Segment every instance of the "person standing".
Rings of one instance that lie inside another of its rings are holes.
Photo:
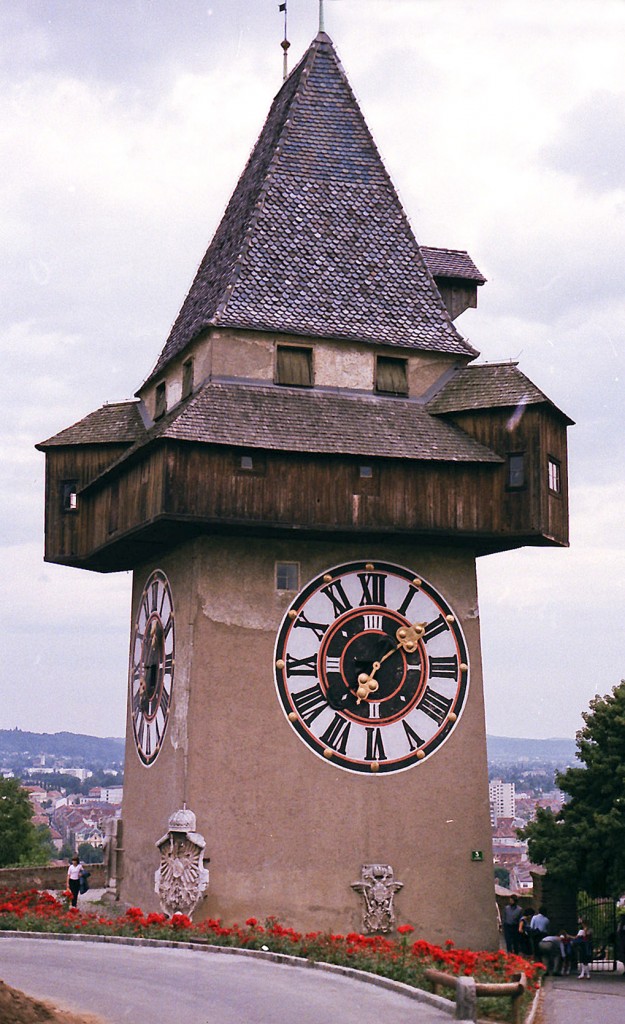
[[[590,978],[590,965],[592,961],[593,949],[593,935],[592,930],[586,920],[580,918],[579,925],[579,930],[573,942],[573,946],[576,947],[580,971],[577,978]]]
[[[67,886],[71,893],[71,907],[77,907],[77,900],[80,888],[80,880],[83,870],[78,856],[74,854],[68,868],[67,881]]]
[[[546,907],[540,906],[537,914],[532,917],[530,924],[533,948],[533,953],[537,960],[540,960],[540,943],[548,935],[550,927],[550,922],[546,914]]]
[[[519,926],[522,915],[522,910],[515,895],[511,895],[508,904],[504,909],[503,914],[503,928],[506,947],[507,952],[518,954],[520,937],[519,932]]]
[[[519,951],[522,956],[531,957],[533,952],[530,923],[535,912],[533,908],[529,907],[523,911],[519,926]]]

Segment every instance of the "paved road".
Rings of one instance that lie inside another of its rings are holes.
[[[544,1024],[625,1024],[625,975],[593,973],[589,979],[578,979],[577,976],[548,978],[543,997],[543,1012]]]
[[[199,1024],[324,1024],[335,1019],[343,1024],[377,1024],[385,1020],[397,1024],[448,1024],[452,1018],[440,1009],[366,983],[320,971],[235,955],[178,949],[0,936],[0,980],[33,996],[50,999],[75,1012],[96,1014],[109,1024],[137,1024],[142,1021],[158,1024],[187,1020]]]

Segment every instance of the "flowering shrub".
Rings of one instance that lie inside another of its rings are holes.
[[[248,917],[244,925],[224,926],[220,919],[207,919],[195,925],[187,915],[178,913],[169,918],[165,914],[145,913],[138,907],[129,907],[123,915],[109,918],[96,912],[83,913],[76,908],[68,908],[66,899],[58,899],[48,893],[32,889],[22,892],[0,889],[0,929],[127,936],[206,943],[214,945],[268,950],[328,963],[343,964],[372,973],[380,974],[419,988],[430,988],[424,976],[427,969],[432,968],[454,975],[470,975],[483,982],[506,982],[522,971],[527,975],[530,996],[538,986],[543,967],[502,951],[475,951],[456,948],[451,938],[440,947],[419,939],[409,942],[414,929],[409,923],[397,926],[398,939],[352,932],[347,934],[312,932],[301,934],[270,916],[262,926],[256,917]],[[480,1000],[480,1017],[491,1016],[500,1021],[510,1019],[511,1002],[508,998]]]

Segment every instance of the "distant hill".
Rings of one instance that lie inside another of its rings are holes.
[[[576,744],[574,739],[555,738],[549,739],[536,739],[487,736],[488,761],[498,763],[520,763],[530,761],[550,762],[559,767],[577,763],[576,754]]]
[[[30,732],[15,729],[11,730],[0,730],[0,756],[27,754],[31,756],[47,755],[84,761],[105,763],[124,762],[125,741],[121,738],[107,738],[64,732],[50,734]]]
[[[30,756],[47,755],[97,763],[124,762],[125,742],[123,738],[109,737],[105,738],[67,732],[49,733],[37,733],[15,729],[0,731],[0,757],[25,753]],[[549,762],[559,767],[576,762],[575,754],[576,745],[574,740],[561,738],[545,739],[487,736],[488,761],[499,763],[520,763],[528,761]]]

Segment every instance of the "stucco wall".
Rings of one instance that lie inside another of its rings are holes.
[[[147,909],[157,908],[152,879],[159,860],[153,843],[166,831],[167,817],[185,801],[197,815],[197,828],[206,838],[211,875],[208,894],[196,916],[222,916],[226,921],[271,915],[302,929],[360,930],[362,904],[349,885],[359,879],[362,863],[391,863],[403,888],[396,898],[398,920],[412,923],[424,938],[482,947],[496,944],[494,887],[491,858],[485,735],[474,561],[469,553],[382,543],[366,545],[250,539],[199,538],[158,562],[171,582],[176,614],[176,658],[173,708],[163,750],[152,767],[143,767],[129,742],[124,789],[124,861],[122,897]],[[276,630],[294,594],[275,591],[275,560],[300,562],[301,584],[336,563],[364,557],[406,564],[436,586],[452,605],[461,622],[470,649],[471,679],[469,696],[461,720],[441,749],[415,768],[390,776],[355,777],[316,757],[289,727],[277,699],[272,671]],[[152,565],[135,574],[135,604]],[[483,850],[484,862],[471,862],[472,850]]]

